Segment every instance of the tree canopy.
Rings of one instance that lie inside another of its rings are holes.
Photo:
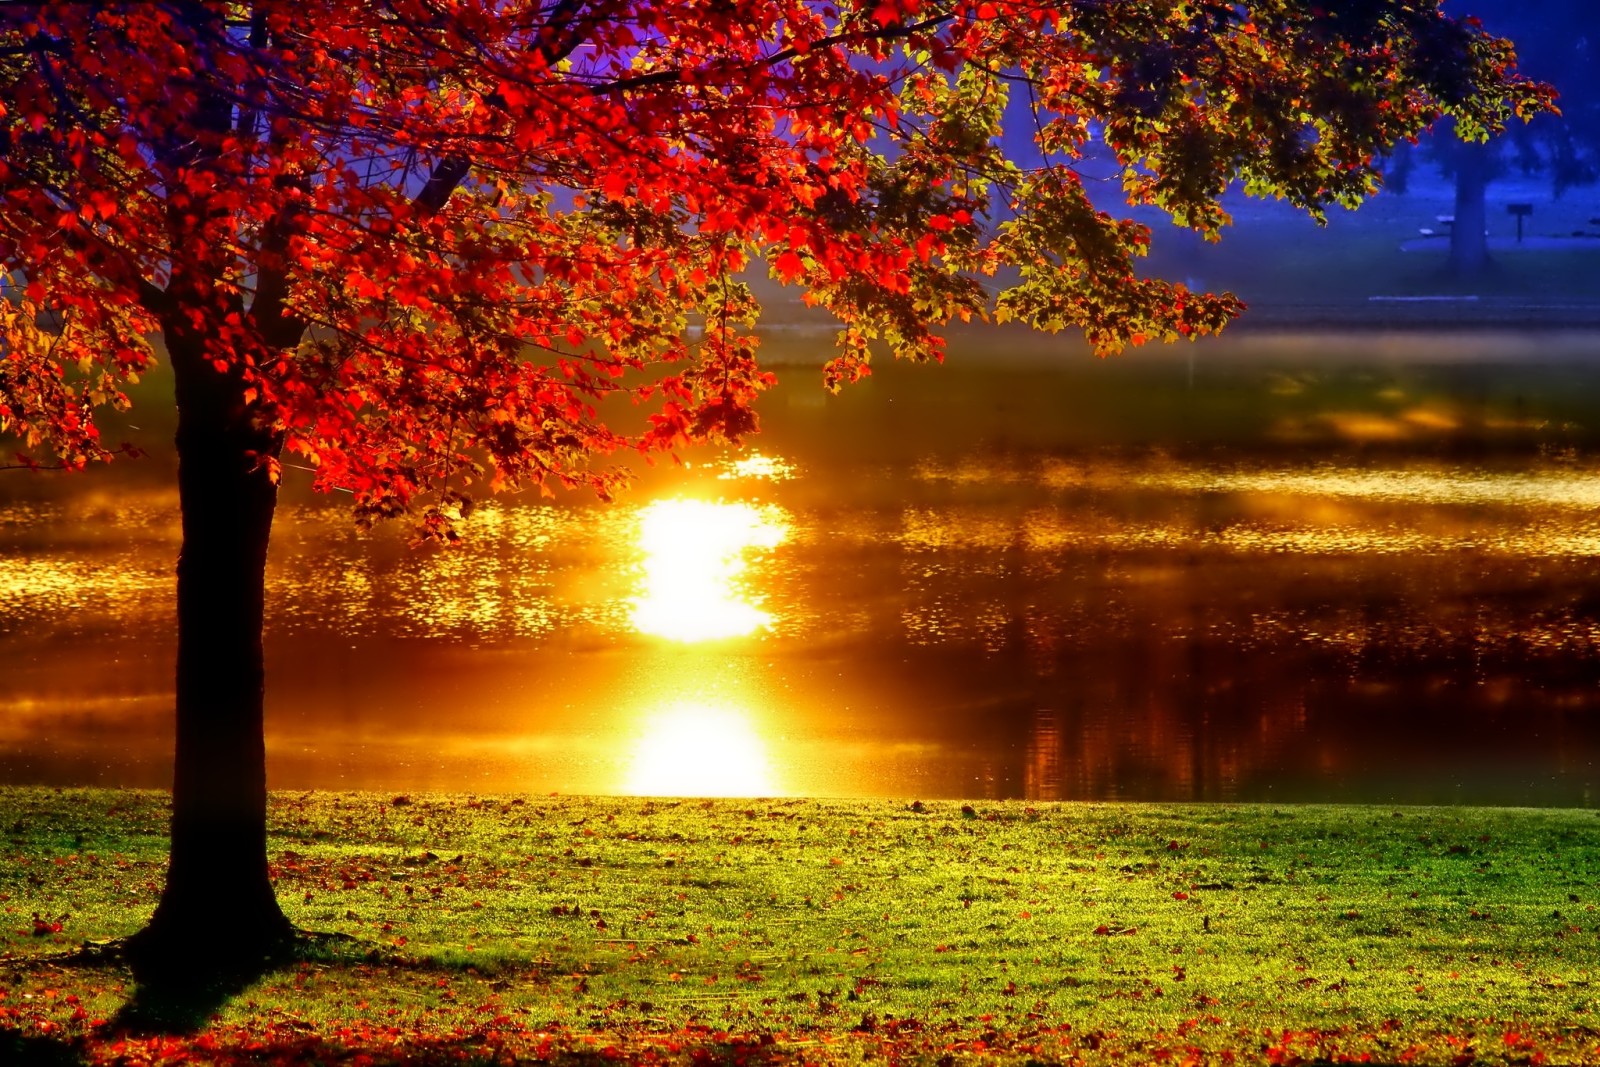
[[[0,7],[0,263],[14,297],[0,300],[0,433],[20,438],[26,463],[77,468],[120,451],[102,440],[96,410],[127,405],[126,387],[162,353],[174,373],[183,545],[177,569],[178,648],[171,860],[160,906],[127,950],[138,967],[194,972],[198,960],[249,962],[293,942],[267,870],[262,637],[265,569],[282,455],[300,456],[321,488],[348,488],[366,518],[416,512],[426,532],[446,537],[479,489],[589,484],[605,494],[624,476],[593,457],[750,433],[755,398],[773,379],[757,362],[759,302],[740,274],[757,261],[840,321],[829,385],[862,375],[874,345],[911,359],[939,358],[945,326],[973,316],[1083,332],[1098,350],[1215,333],[1242,309],[1239,301],[1138,274],[1152,232],[1097,205],[1079,167],[1110,162],[1129,203],[1161,207],[1178,223],[1215,238],[1229,218],[1218,200],[1233,181],[1316,214],[1374,192],[1376,154],[1446,115],[1469,137],[1545,106],[1549,91],[1515,74],[1510,45],[1439,11],[1438,0],[1057,0],[254,0],[144,0],[118,3],[11,3]],[[1041,156],[1025,168],[1006,156],[1003,124],[1021,111]],[[633,428],[609,416],[628,397],[644,407]]]
[[[1213,237],[1228,220],[1217,199],[1232,180],[1315,213],[1374,191],[1374,154],[1448,114],[1468,136],[1544,106],[1546,92],[1513,72],[1509,45],[1421,0],[1328,4],[1307,0],[1068,0],[1061,2],[722,0],[301,0],[253,4],[165,0],[125,4],[8,4],[0,16],[0,260],[20,298],[0,305],[0,425],[36,460],[76,466],[114,454],[96,430],[95,408],[126,404],[124,385],[151,365],[154,337],[194,336],[272,443],[259,460],[273,468],[278,445],[315,466],[318,486],[351,488],[369,516],[433,506],[437,528],[476,485],[614,484],[590,456],[753,430],[750,402],[771,380],[756,362],[758,302],[738,274],[756,259],[841,321],[830,384],[862,374],[874,342],[913,360],[939,356],[943,325],[977,315],[1083,331],[1098,349],[1214,333],[1241,310],[1238,301],[1137,274],[1151,232],[1097,207],[1075,167],[1093,143],[1110,149],[1127,195]],[[1022,170],[1000,151],[1004,102],[1025,93],[1045,165]],[[597,402],[625,392],[651,406],[648,428],[627,435],[596,415]],[[687,340],[689,315],[704,317],[704,333]]]

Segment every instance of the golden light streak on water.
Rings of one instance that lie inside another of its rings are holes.
[[[637,546],[643,552],[641,592],[632,600],[631,623],[639,632],[687,643],[744,636],[771,625],[773,616],[761,609],[742,579],[751,552],[773,550],[788,537],[789,527],[780,508],[676,498],[656,501],[640,512]]]
[[[109,562],[93,559],[33,558],[0,555],[0,619],[34,613],[59,618],[72,611],[109,605],[120,611],[154,603],[158,610],[167,606],[163,597],[171,581],[158,567],[143,567],[121,556]]]
[[[1330,426],[1337,435],[1346,440],[1359,443],[1390,442],[1402,440],[1410,436],[1411,428],[1402,420],[1371,412],[1331,412],[1319,416],[1318,420]]]
[[[1320,470],[1205,471],[1192,469],[1138,478],[1140,486],[1195,491],[1286,493],[1432,505],[1486,505],[1527,508],[1550,507],[1590,509],[1600,507],[1600,481],[1591,470],[1484,471],[1461,468],[1364,470],[1330,466]]]
[[[1050,490],[1208,492],[1315,495],[1385,502],[1404,502],[1431,505],[1486,505],[1525,508],[1547,507],[1600,509],[1600,472],[1589,468],[1515,470],[1485,470],[1462,466],[1372,468],[1330,464],[1322,467],[1213,467],[1168,463],[1047,459],[1038,464],[1023,466],[968,459],[953,463],[924,460],[914,470],[918,481],[964,485],[1034,484]]]
[[[640,796],[750,797],[778,795],[766,745],[747,712],[731,707],[688,700],[666,705],[646,717],[621,793]]]
[[[1460,420],[1447,413],[1425,407],[1415,407],[1402,413],[1400,418],[1424,431],[1440,433],[1452,432],[1461,428]]]
[[[753,452],[748,455],[726,462],[724,471],[717,477],[721,480],[754,479],[772,481],[784,481],[796,477],[796,469],[794,465],[780,457],[765,455],[759,452]]]

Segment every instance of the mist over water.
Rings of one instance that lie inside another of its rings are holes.
[[[291,486],[277,524],[269,580],[268,757],[273,788],[1095,799],[1306,800],[1592,805],[1600,782],[1600,386],[1586,359],[1600,344],[1583,335],[1527,339],[1365,335],[1151,352],[1105,363],[1080,355],[1002,359],[969,339],[944,367],[886,367],[837,398],[820,392],[815,366],[785,366],[749,452],[685,454],[690,467],[650,469],[620,505],[501,501],[475,512],[464,548],[411,550],[405,529],[356,532],[336,501],[312,500]],[[164,786],[169,778],[176,496],[148,478],[108,471],[0,492],[0,712],[0,781]]]

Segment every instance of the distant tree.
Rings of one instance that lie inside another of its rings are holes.
[[[1478,0],[1487,27],[1516,40],[1521,67],[1557,88],[1559,111],[1537,115],[1531,123],[1514,126],[1508,133],[1516,167],[1525,174],[1548,174],[1558,198],[1569,189],[1600,181],[1600,9],[1586,0]]]
[[[1355,204],[1375,190],[1374,154],[1450,115],[1471,136],[1543,107],[1545,91],[1513,73],[1511,46],[1441,14],[1432,1],[1010,0],[680,0],[153,0],[116,3],[11,3],[0,7],[0,257],[19,295],[0,304],[0,424],[38,464],[78,468],[119,451],[102,441],[93,416],[163,352],[175,372],[183,543],[178,569],[177,738],[170,869],[158,910],[128,947],[135,961],[223,967],[281,948],[292,933],[267,879],[262,705],[263,571],[284,453],[314,468],[316,487],[350,489],[361,519],[413,514],[427,535],[448,538],[480,489],[589,485],[606,494],[625,478],[592,457],[745,435],[757,427],[750,403],[773,379],[757,364],[756,301],[735,275],[756,257],[841,321],[827,385],[864,375],[872,342],[908,359],[938,358],[945,324],[974,316],[1083,331],[1098,350],[1215,333],[1242,309],[1238,300],[1136,275],[1150,231],[1094,209],[1072,165],[1097,130],[1120,162],[1128,195],[1213,238],[1228,219],[1217,199],[1232,180],[1320,217],[1330,203]],[[1045,165],[1022,170],[999,151],[1004,100],[1014,84],[1031,93]],[[623,395],[645,404],[649,419],[628,433],[597,415],[598,402]],[[1005,267],[1014,279],[991,304],[978,280]],[[704,334],[685,340],[689,313],[705,317]]]
[[[1542,113],[1488,142],[1456,137],[1448,122],[1434,140],[1434,155],[1455,185],[1454,222],[1451,232],[1450,264],[1457,274],[1468,276],[1481,272],[1489,262],[1486,234],[1488,186],[1512,165],[1525,174],[1547,173],[1557,198],[1572,187],[1593,183],[1600,175],[1600,75],[1595,48],[1600,45],[1600,12],[1590,0],[1448,0],[1447,8],[1466,18],[1481,18],[1491,32],[1503,34],[1516,42],[1520,64],[1530,75],[1546,80],[1560,93],[1559,110]],[[1402,168],[1399,191],[1405,191],[1405,173]]]
[[[1440,135],[1443,140],[1442,154],[1446,155],[1454,183],[1453,222],[1450,233],[1449,263],[1452,271],[1459,276],[1470,277],[1481,274],[1490,262],[1487,239],[1487,189],[1499,169],[1496,144],[1490,141],[1455,138],[1448,122]]]

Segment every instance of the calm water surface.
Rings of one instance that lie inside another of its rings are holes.
[[[793,368],[765,408],[767,427],[748,453],[689,454],[690,468],[650,470],[622,504],[504,502],[477,511],[460,550],[409,549],[406,530],[355,531],[339,504],[290,489],[277,526],[270,572],[268,738],[272,787],[724,795],[821,795],[1596,804],[1600,797],[1600,393],[1583,338],[1543,348],[1363,339],[1259,346],[1190,363],[1181,355],[980,369],[978,351],[943,368],[889,368],[837,399],[822,395],[813,368]],[[147,472],[0,482],[0,781],[164,786],[170,780],[175,495],[161,483],[159,457]]]

